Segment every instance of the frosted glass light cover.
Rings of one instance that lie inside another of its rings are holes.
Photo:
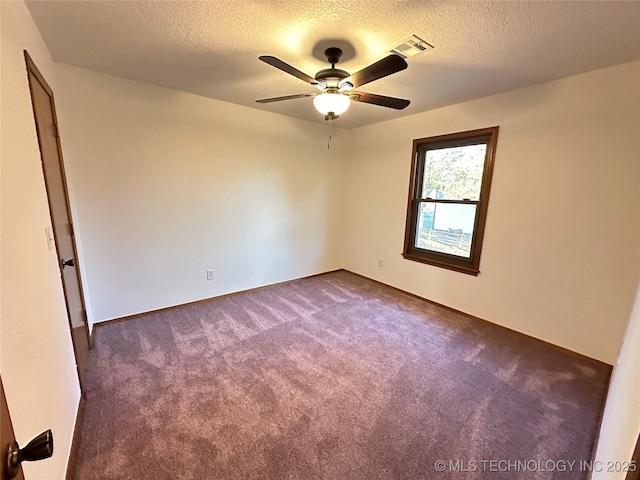
[[[331,112],[336,115],[339,115],[345,112],[350,106],[350,98],[340,93],[324,93],[314,97],[313,102],[316,109],[321,113],[325,115],[329,114]]]

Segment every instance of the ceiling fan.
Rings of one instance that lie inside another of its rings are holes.
[[[356,91],[353,89],[387,76],[406,69],[408,65],[404,59],[398,55],[392,54],[353,74],[334,67],[342,55],[342,49],[335,47],[326,48],[324,53],[332,68],[320,70],[315,77],[311,77],[274,56],[259,56],[260,60],[285,72],[315,87],[320,92],[314,92],[292,95],[256,100],[257,103],[267,103],[300,98],[313,97],[313,102],[316,109],[325,116],[325,120],[335,119],[347,110],[352,100],[400,110],[405,108],[410,104],[409,100]]]

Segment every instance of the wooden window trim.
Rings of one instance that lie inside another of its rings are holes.
[[[403,258],[476,276],[480,273],[479,267],[487,214],[499,126],[418,139],[414,139],[411,160],[411,170],[408,197]],[[470,257],[466,259],[454,255],[415,248],[415,238],[419,204],[428,201],[419,197],[422,186],[423,177],[421,157],[421,150],[426,146],[438,145],[438,147],[457,146],[477,144],[482,137],[486,137],[487,150],[480,195],[477,201],[430,199],[429,202],[436,203],[477,204],[476,219]]]

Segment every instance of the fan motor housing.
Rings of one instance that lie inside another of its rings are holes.
[[[338,83],[345,78],[349,77],[350,74],[344,70],[331,68],[332,69],[325,69],[320,71],[315,75],[315,79],[320,82],[321,81],[328,86],[337,86]],[[335,85],[331,84],[335,83]]]

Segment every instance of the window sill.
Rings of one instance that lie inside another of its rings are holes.
[[[477,269],[472,268],[464,266],[447,263],[425,258],[421,256],[410,254],[403,253],[402,255],[404,259],[426,264],[455,271],[466,274],[476,276],[481,272]]]

